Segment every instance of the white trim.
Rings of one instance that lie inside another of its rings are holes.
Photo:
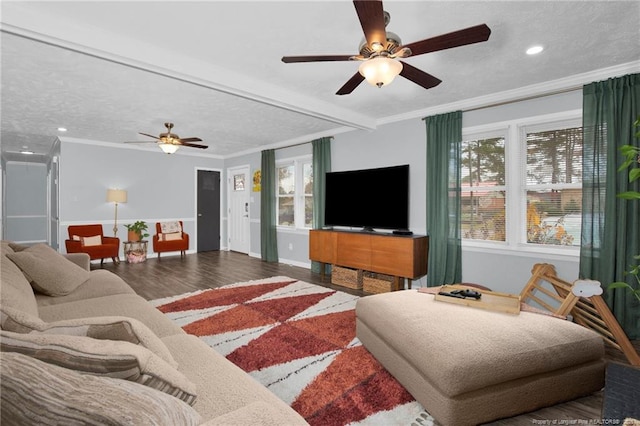
[[[536,255],[544,256],[551,255],[572,259],[579,256],[579,246],[573,246],[537,245],[526,242],[526,208],[526,198],[522,195],[528,190],[555,188],[559,189],[570,188],[582,188],[582,183],[547,185],[526,185],[526,167],[522,167],[525,161],[526,149],[526,132],[544,131],[568,127],[581,126],[582,109],[575,109],[556,113],[538,115],[475,126],[470,126],[462,130],[463,140],[472,140],[497,137],[505,137],[505,166],[506,196],[505,214],[507,219],[505,233],[505,242],[462,238],[463,249],[468,248],[478,251],[488,251],[500,254],[516,254],[525,256]],[[496,190],[495,186],[485,190]],[[477,188],[482,191],[482,186]]]
[[[515,89],[440,105],[399,115],[391,116],[378,120],[378,125],[413,119],[456,110],[467,110],[484,108],[508,102],[518,102],[533,97],[541,97],[554,94],[560,91],[582,90],[582,86],[596,81],[634,73],[640,72],[640,60],[631,62],[558,79]]]

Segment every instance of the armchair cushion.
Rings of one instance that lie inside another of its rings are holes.
[[[182,222],[180,221],[173,221],[171,222],[161,222],[160,225],[160,232],[163,233],[175,233],[182,232]]]
[[[7,257],[11,260],[32,279],[31,285],[37,290],[50,296],[62,296],[70,293],[87,280],[88,280],[90,275],[88,271],[75,264],[53,249],[45,244],[38,244],[19,252],[11,253],[7,253]]]
[[[100,235],[95,235],[97,236],[85,237],[80,237],[81,244],[84,246],[97,246],[102,244],[102,236]]]
[[[179,240],[183,239],[182,232],[174,232],[172,233],[162,233],[158,234],[158,237],[159,241],[172,241]]]

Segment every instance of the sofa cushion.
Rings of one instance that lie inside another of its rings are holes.
[[[8,245],[2,243],[2,255],[0,258],[0,304],[3,306],[9,306],[35,316],[38,316],[38,309],[33,289],[25,276],[18,266],[9,259],[6,255],[14,252]]]
[[[271,406],[271,413],[268,417],[279,417],[278,425],[309,425],[297,412],[249,375],[210,347],[200,339],[192,335],[182,334],[166,337],[162,339],[179,365],[178,369],[188,378],[196,384],[198,391],[198,399],[193,407],[200,413],[204,421],[208,421],[217,417],[225,415],[234,416],[231,413],[255,402],[264,402]],[[258,422],[254,423],[227,423],[215,421],[211,424],[263,424]]]
[[[89,272],[78,266],[50,247],[45,244],[38,244],[20,252],[8,253],[7,256],[15,263],[19,266],[21,270],[28,274],[32,280],[32,286],[37,290],[51,296],[60,296],[70,293],[89,278]]]
[[[38,334],[22,334],[1,330],[0,348],[4,352],[18,352],[51,364],[94,375],[130,380],[157,389],[174,396],[192,405],[196,399],[196,386],[181,373],[146,348],[126,342],[107,340],[99,340],[87,337]]]
[[[83,374],[43,362],[18,353],[2,353],[0,365],[2,412],[2,422],[8,424],[40,424],[149,425],[196,425],[200,423],[200,416],[193,408],[178,399],[157,390],[129,381]]]
[[[89,278],[68,295],[53,297],[40,293],[34,294],[39,307],[65,303],[73,301],[79,301],[118,294],[135,294],[135,292],[123,279],[111,272],[103,269],[89,271]]]
[[[186,334],[183,330],[162,313],[143,298],[135,294],[119,294],[83,300],[72,301],[67,303],[39,307],[39,316],[43,321],[51,322],[69,319],[103,316],[123,316],[137,319],[149,327],[157,336],[162,337],[175,334]]]
[[[177,364],[162,341],[145,325],[139,321],[132,318],[120,317],[94,317],[47,323],[40,319],[5,306],[0,308],[0,324],[2,330],[20,333],[81,336],[102,340],[111,340],[124,341],[145,347],[175,368]]]

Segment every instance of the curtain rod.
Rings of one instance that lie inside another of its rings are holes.
[[[474,107],[462,110],[462,112],[468,112],[490,108],[530,100],[571,92],[583,89],[583,85],[578,86],[574,86],[549,92],[542,94],[528,96],[500,102]],[[423,121],[428,117],[423,117],[422,119]]]
[[[306,142],[301,142],[289,145],[273,148],[275,150],[285,149],[312,143],[314,141],[304,141]],[[333,136],[329,136],[330,139],[334,139],[334,137]]]

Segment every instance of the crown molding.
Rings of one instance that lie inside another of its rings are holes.
[[[604,68],[559,79],[483,96],[414,111],[406,114],[391,116],[378,120],[378,125],[386,124],[458,110],[466,111],[487,108],[494,106],[547,96],[577,90],[582,90],[583,86],[593,82],[621,76],[628,74],[640,72],[640,60]]]

